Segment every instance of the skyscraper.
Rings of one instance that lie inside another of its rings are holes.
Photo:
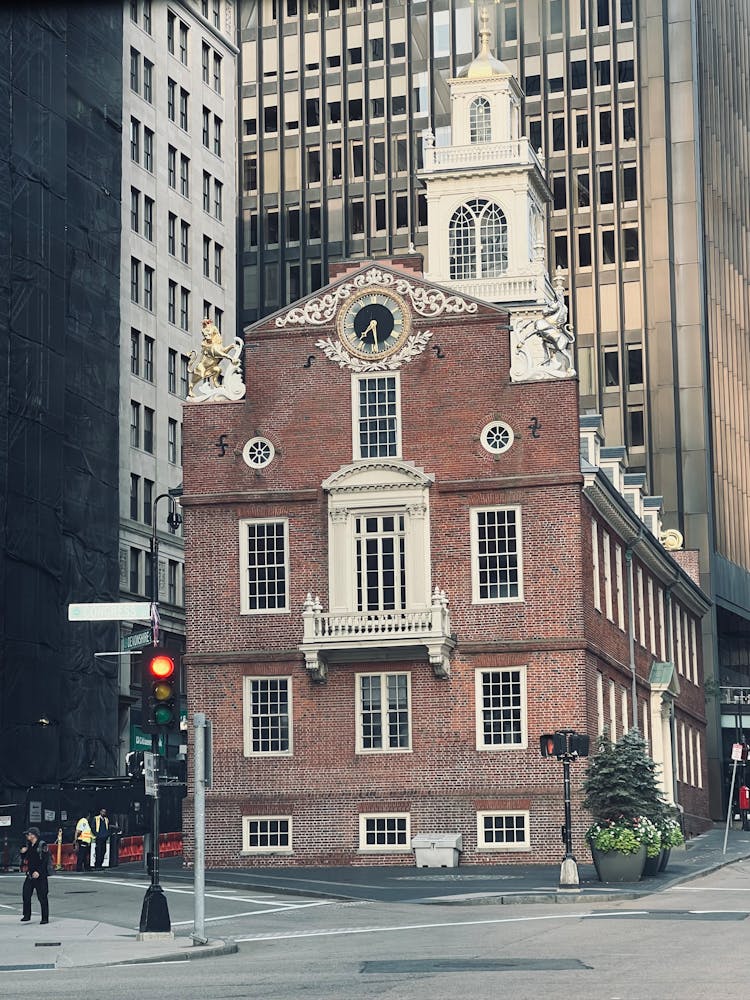
[[[576,332],[582,409],[603,414],[607,444],[627,446],[630,470],[646,474],[650,492],[664,495],[665,522],[701,551],[703,587],[715,600],[713,619],[704,620],[706,673],[721,683],[750,689],[750,441],[746,404],[748,359],[743,325],[748,312],[748,203],[742,187],[750,166],[746,88],[750,13],[730,0],[683,0],[656,6],[632,0],[503,0],[488,5],[496,55],[513,71],[523,90],[523,130],[541,156],[553,197],[549,226],[550,268],[567,268],[571,319]],[[245,0],[240,5],[242,65],[242,319],[250,322],[324,283],[330,261],[426,248],[427,205],[418,175],[423,165],[422,131],[430,128],[438,148],[451,140],[448,80],[470,61],[476,45],[476,11],[468,0]],[[734,717],[722,740],[719,699],[710,704],[709,754],[716,816],[720,810],[722,744],[736,738]]]

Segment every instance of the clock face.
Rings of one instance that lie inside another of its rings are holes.
[[[392,292],[365,289],[353,297],[344,307],[339,318],[339,336],[349,351],[359,358],[379,358],[390,354],[401,346],[409,334],[410,326],[408,311],[405,302]]]

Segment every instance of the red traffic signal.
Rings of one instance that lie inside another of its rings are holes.
[[[549,734],[540,735],[540,752],[543,757],[552,757],[574,759],[588,756],[589,750],[589,736],[570,730],[564,730]]]
[[[144,651],[141,674],[142,700],[142,718],[141,727],[144,731],[156,734],[179,728],[179,666],[176,654],[168,650],[154,648],[148,651]]]

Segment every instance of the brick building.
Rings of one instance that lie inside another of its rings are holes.
[[[184,412],[184,494],[186,550],[187,671],[189,711],[204,711],[214,724],[214,781],[207,795],[207,864],[412,863],[410,837],[427,832],[461,833],[464,863],[560,860],[561,768],[539,755],[539,734],[562,728],[618,734],[637,720],[660,764],[666,793],[683,805],[691,832],[708,823],[700,620],[709,605],[697,585],[694,553],[669,553],[660,542],[659,499],[643,496],[643,477],[626,474],[623,449],[603,448],[598,416],[579,418],[577,381],[572,377],[512,381],[508,312],[424,281],[419,255],[338,266],[326,288],[251,326],[245,336],[245,400],[189,403]],[[577,850],[587,818],[575,809]],[[188,850],[192,818],[186,801]]]

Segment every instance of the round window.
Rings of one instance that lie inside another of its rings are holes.
[[[248,466],[254,469],[262,468],[268,465],[274,459],[275,451],[273,444],[267,439],[260,437],[255,437],[247,442],[244,447],[242,454],[243,459]]]
[[[503,422],[499,421],[493,421],[484,427],[481,434],[481,442],[483,447],[490,453],[494,455],[500,454],[508,450],[514,442],[514,433],[510,426]]]

